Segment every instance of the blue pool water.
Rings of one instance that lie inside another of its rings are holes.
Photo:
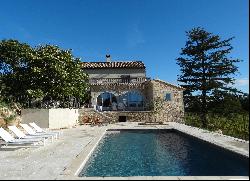
[[[110,131],[102,140],[86,163],[79,176],[249,176],[249,159],[225,150],[174,130],[164,131],[154,130],[142,131],[126,130],[117,133]]]

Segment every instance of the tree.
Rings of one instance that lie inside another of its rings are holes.
[[[48,45],[43,45],[33,48],[26,44],[18,42],[17,40],[4,40],[0,42],[0,72],[2,73],[0,78],[1,86],[1,95],[8,98],[12,97],[19,102],[27,102],[27,99],[39,100],[40,101],[45,100],[52,101],[60,104],[58,106],[64,107],[68,105],[64,102],[69,102],[76,98],[78,99],[78,102],[83,102],[87,97],[88,84],[87,83],[87,75],[81,70],[80,58],[74,58],[70,50],[61,50],[58,46]]]
[[[242,95],[230,93],[224,92],[215,92],[214,97],[212,101],[207,104],[209,104],[210,110],[212,113],[216,113],[225,116],[229,116],[232,114],[238,113],[242,113],[244,109],[243,108],[240,101]]]
[[[88,87],[87,80],[87,76],[81,68],[80,61],[78,58],[74,58],[70,50],[61,50],[58,46],[46,45],[44,46],[40,46],[35,48],[35,54],[30,64],[31,64],[30,68],[31,68],[30,74],[32,74],[32,81],[34,81],[33,86],[34,84],[33,90],[36,90],[36,92],[42,92],[43,97],[49,97],[57,101],[61,101],[65,100],[65,97],[70,100],[70,97],[75,97],[85,99]]]
[[[248,112],[249,112],[249,94],[246,93],[244,94],[240,97],[240,101],[243,109]]]
[[[178,81],[182,83],[181,86],[185,88],[184,95],[184,101],[189,99],[193,100],[198,101],[200,115],[203,127],[207,127],[207,122],[206,115],[208,108],[208,104],[213,98],[214,93],[219,91],[226,92],[236,92],[237,90],[229,86],[234,84],[234,80],[233,75],[238,72],[238,67],[234,64],[241,61],[238,59],[228,58],[228,56],[231,52],[233,48],[230,43],[233,37],[225,40],[221,40],[219,36],[206,31],[202,28],[198,27],[199,28],[194,28],[190,31],[186,32],[188,39],[186,43],[185,48],[182,48],[181,57],[177,58],[177,63],[180,67],[181,75],[178,75]]]
[[[18,42],[17,40],[2,40],[4,41],[0,41],[0,71],[1,75],[0,79],[1,85],[1,89],[0,93],[6,97],[18,97],[24,95],[28,87],[27,77],[26,75],[28,60],[29,60],[31,55],[32,55],[32,48],[27,44]]]

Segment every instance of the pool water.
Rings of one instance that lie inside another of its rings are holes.
[[[200,140],[174,130],[149,130],[145,131],[141,130],[127,130],[119,132],[108,131],[95,150],[83,168],[79,176],[160,176],[249,176],[249,159]]]

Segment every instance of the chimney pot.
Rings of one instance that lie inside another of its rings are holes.
[[[106,55],[106,62],[111,62],[111,57],[108,53],[108,55]]]

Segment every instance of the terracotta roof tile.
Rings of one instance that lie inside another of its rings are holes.
[[[144,70],[145,66],[144,63],[141,61],[128,61],[120,62],[122,61],[117,62],[113,61],[115,62],[82,62],[81,65],[82,63],[82,68],[88,69],[103,68],[143,68]]]

